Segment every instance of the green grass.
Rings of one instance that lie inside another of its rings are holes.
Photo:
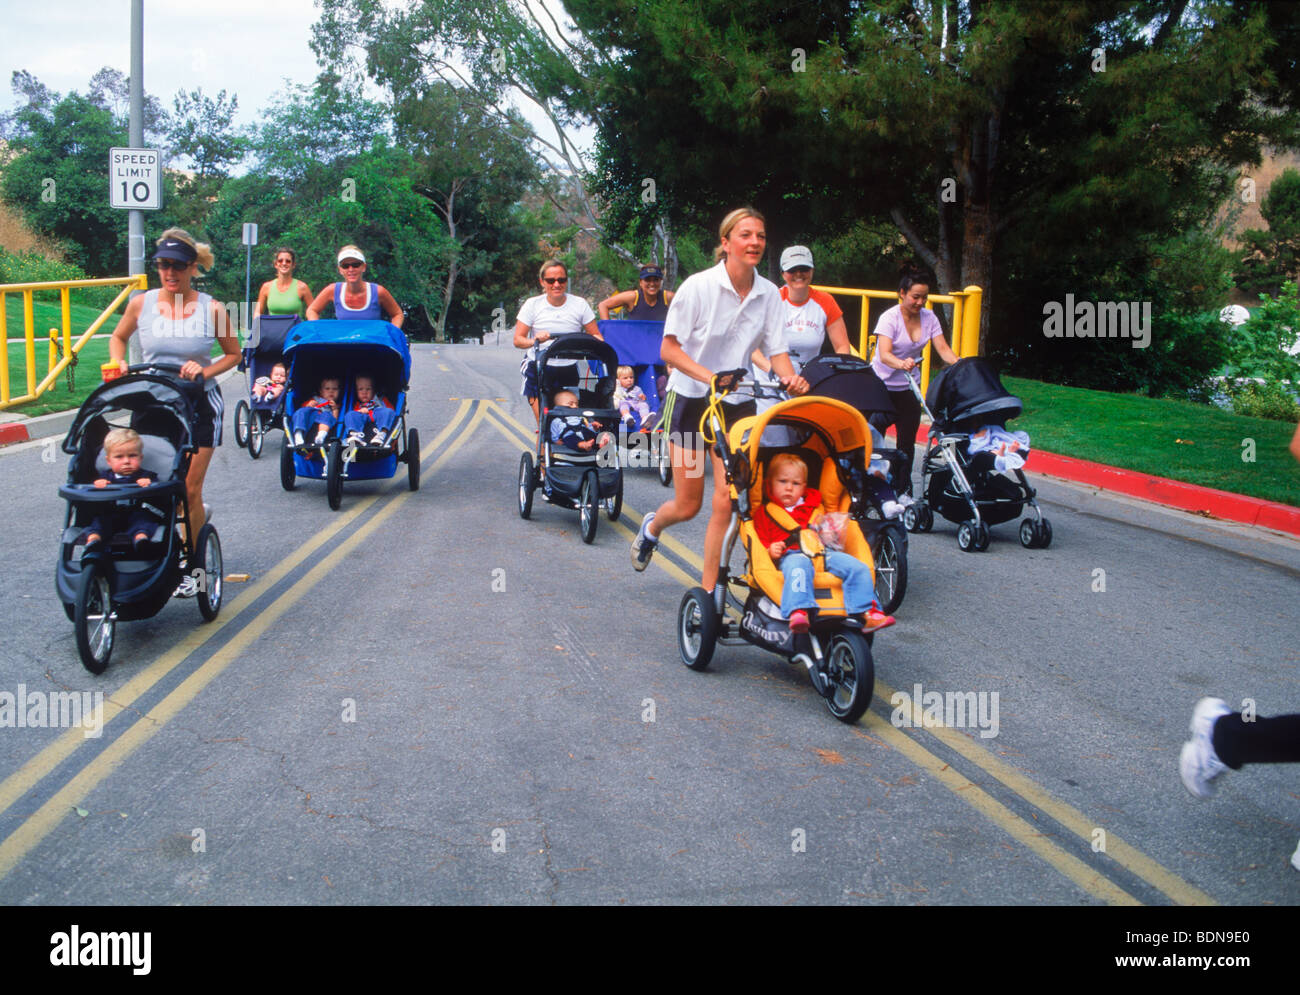
[[[78,407],[99,381],[99,365],[108,360],[107,341],[117,319],[116,315],[110,317],[80,353],[75,375],[75,391],[68,392],[66,372],[61,375],[57,384],[36,400],[7,410],[30,416],[34,416]],[[36,383],[40,382],[47,374],[48,354],[48,336],[50,328],[59,328],[61,341],[62,313],[59,303],[36,300],[33,306],[34,328],[36,339]],[[27,394],[25,348],[22,343],[8,343],[7,349],[11,397]],[[24,334],[24,320],[21,294],[7,294],[6,299],[6,339],[21,338]],[[101,313],[101,308],[72,303],[70,310],[73,343]]]
[[[1002,377],[1006,388],[1024,401],[1024,413],[1009,426],[1029,432],[1034,448],[1300,507],[1300,467],[1287,450],[1296,426],[1287,422],[1240,416],[1211,406],[1059,386],[1012,377]],[[1254,462],[1244,461],[1248,440],[1254,440]]]

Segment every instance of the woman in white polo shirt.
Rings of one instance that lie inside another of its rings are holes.
[[[545,293],[526,300],[518,313],[514,339],[515,347],[528,350],[521,366],[523,377],[523,394],[528,400],[536,419],[540,421],[538,391],[533,363],[538,346],[557,335],[584,332],[603,341],[590,305],[585,298],[567,294],[567,267],[557,259],[549,259],[539,269],[539,282]]]
[[[718,265],[687,278],[678,291],[667,315],[661,357],[674,368],[669,381],[670,443],[675,496],[645,516],[631,547],[634,567],[640,572],[647,566],[664,528],[692,519],[702,507],[704,487],[700,421],[708,403],[708,387],[714,373],[747,367],[756,346],[769,358],[773,369],[792,393],[804,394],[809,386],[793,369],[784,337],[781,298],[776,286],[755,272],[766,248],[765,219],[753,208],[740,208],[729,213],[719,227]],[[710,450],[714,482],[711,514],[705,535],[703,585],[710,592],[717,583],[723,539],[730,516],[730,502],[722,460]],[[724,406],[726,424],[755,411],[754,402],[731,396]]]

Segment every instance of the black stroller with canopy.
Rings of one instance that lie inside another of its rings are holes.
[[[274,429],[285,430],[284,411],[287,384],[273,396],[268,396],[262,387],[271,380],[273,368],[278,364],[288,365],[284,355],[286,341],[290,331],[301,319],[296,315],[262,315],[255,319],[252,336],[243,348],[239,368],[247,377],[247,397],[239,399],[234,412],[235,441],[239,447],[246,448],[251,458],[260,458],[266,433]]]
[[[532,361],[538,386],[540,417],[536,456],[526,451],[520,458],[518,482],[518,508],[521,519],[531,517],[534,493],[540,486],[543,498],[552,505],[579,510],[581,537],[586,544],[594,541],[602,506],[610,521],[616,521],[621,513],[623,494],[623,473],[613,432],[619,425],[619,413],[613,402],[619,356],[611,345],[584,333],[557,336],[539,350]],[[554,407],[557,394],[567,390],[576,395],[577,407]],[[578,433],[591,435],[588,446],[571,444]]]
[[[203,403],[204,380],[181,380],[176,366],[132,366],[127,374],[97,387],[82,405],[64,441],[63,450],[70,455],[67,483],[58,490],[68,504],[56,572],[56,591],[69,619],[74,623],[78,650],[85,668],[98,675],[106,668],[113,650],[117,621],[151,618],[168,602],[182,577],[191,576],[200,613],[206,622],[215,618],[221,605],[223,586],[221,545],[216,529],[208,522],[198,532],[191,555],[177,526],[184,524],[186,537],[192,535],[185,477],[196,448],[192,436],[195,403]],[[95,479],[106,477],[107,466],[102,449],[105,437],[115,427],[134,429],[141,437],[141,468],[156,473],[157,480],[145,488],[131,483],[94,487]],[[88,551],[78,540],[92,521],[105,515],[126,516],[151,522],[152,536],[136,550],[127,535],[107,536]]]
[[[908,532],[898,520],[886,518],[882,504],[882,480],[869,473],[863,483],[863,500],[858,508],[857,519],[871,549],[875,570],[875,590],[883,612],[893,614],[901,604],[907,587]],[[855,356],[830,354],[816,357],[803,366],[801,374],[810,384],[809,395],[829,397],[846,403],[861,412],[868,421],[876,414],[893,414],[894,407],[887,388],[873,370],[870,363]],[[902,451],[884,447],[873,427],[873,450],[868,457],[870,466],[884,470],[896,486],[907,464]]]
[[[922,500],[906,510],[904,520],[910,531],[928,532],[933,525],[933,512],[958,525],[957,540],[962,551],[984,551],[990,543],[989,527],[1017,518],[1028,505],[1034,515],[1021,520],[1019,538],[1025,548],[1047,548],[1052,540],[1052,528],[1035,503],[1036,492],[1021,469],[1028,446],[1028,437],[989,448],[986,443],[1022,412],[1022,402],[1005,389],[995,368],[983,359],[968,356],[942,371],[930,384],[922,405],[932,420],[929,443],[922,467]]]

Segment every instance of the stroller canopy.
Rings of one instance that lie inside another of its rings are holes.
[[[1023,407],[1020,399],[1007,393],[995,368],[985,360],[975,357],[968,357],[945,369],[930,383],[925,402],[940,429],[951,429],[958,423],[1000,423],[1020,415]]]
[[[127,375],[104,384],[94,390],[83,403],[62,445],[64,453],[77,454],[81,450],[83,438],[89,426],[96,423],[100,417],[115,411],[130,411],[133,416],[132,421],[143,434],[156,434],[164,436],[179,450],[193,448],[192,427],[194,416],[194,403],[200,399],[202,390],[194,381],[185,381],[162,374],[141,372]]]
[[[284,353],[287,339],[290,332],[302,319],[296,315],[261,315],[255,320],[253,333],[244,347],[259,355],[279,355]]]
[[[613,346],[584,333],[556,335],[549,344],[544,344],[538,349],[537,360],[543,367],[558,360],[572,361],[582,359],[592,360],[603,364],[609,376],[613,376],[619,362],[619,355]]]
[[[757,460],[765,429],[774,424],[801,430],[806,434],[821,434],[829,441],[832,451],[841,453],[870,447],[872,437],[866,421],[860,412],[845,402],[825,397],[806,395],[776,404],[755,416],[740,419],[731,429],[730,438],[732,451],[746,451],[752,463]]]
[[[373,363],[376,357],[389,355],[395,369],[400,363],[402,390],[409,381],[411,365],[409,346],[402,330],[386,321],[326,320],[299,322],[290,330],[284,349],[285,357],[292,363],[305,355],[316,355],[327,353],[334,357],[350,361],[350,353],[357,353],[357,363]]]
[[[823,355],[810,360],[800,372],[810,385],[810,394],[833,398],[846,403],[869,416],[876,413],[892,414],[895,409],[887,387],[875,372],[869,362],[855,356],[837,355]]]

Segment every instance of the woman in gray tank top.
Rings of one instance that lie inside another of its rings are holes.
[[[195,274],[210,268],[214,260],[210,247],[196,241],[183,229],[168,229],[158,241],[154,256],[162,289],[138,295],[130,301],[109,342],[109,358],[124,367],[131,335],[138,335],[144,362],[179,366],[181,379],[193,379],[201,373],[205,380],[205,398],[196,409],[195,440],[198,449],[191,460],[187,480],[187,493],[192,527],[196,536],[208,516],[202,498],[203,483],[216,445],[220,444],[224,406],[217,376],[239,363],[240,349],[237,333],[230,328],[226,312],[206,294],[201,294],[190,285]],[[218,357],[211,356],[214,337],[222,350]]]

